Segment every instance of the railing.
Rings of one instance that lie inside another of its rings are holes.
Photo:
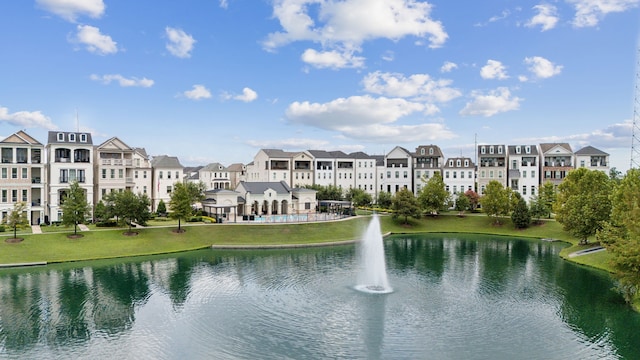
[[[34,177],[36,178],[32,178],[32,184],[40,184],[41,182],[41,178],[39,177]]]

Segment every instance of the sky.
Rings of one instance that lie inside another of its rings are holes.
[[[176,155],[184,166],[249,163],[260,149],[363,151],[371,155],[384,155],[399,145],[413,152],[418,145],[438,144],[446,157],[474,157],[474,144],[537,144],[547,142],[568,142],[575,151],[589,144],[611,154],[611,165],[624,172],[630,165],[635,92],[639,60],[640,0],[477,1],[355,0],[135,0],[26,0],[0,2],[0,136],[5,137],[21,129],[45,144],[48,131],[91,131],[95,146],[114,136],[132,147],[144,147],[149,155]]]

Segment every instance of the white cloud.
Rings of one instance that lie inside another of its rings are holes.
[[[528,70],[537,78],[544,79],[552,77],[561,73],[563,66],[554,64],[550,61],[542,57],[536,56],[525,58],[524,63],[529,65]]]
[[[247,87],[245,87],[244,89],[243,87],[243,92],[241,95],[237,95],[233,97],[236,101],[237,100],[245,102],[251,102],[257,99],[258,97],[258,93],[253,90]]]
[[[576,27],[590,27],[598,25],[599,21],[607,14],[617,12],[622,12],[638,6],[639,0],[568,0],[566,1],[574,5],[576,12],[572,24]]]
[[[430,47],[435,48],[441,47],[448,37],[441,23],[430,18],[431,8],[430,3],[413,0],[355,0],[333,1],[301,0],[275,0],[273,15],[280,23],[282,31],[270,33],[263,42],[264,48],[270,51],[294,41],[313,41],[321,44],[327,49],[359,50],[362,43],[369,40],[381,38],[396,40],[409,36],[428,38]],[[366,16],[353,16],[356,14],[366,14]]]
[[[306,138],[287,138],[289,139],[265,140],[250,140],[246,141],[247,144],[256,148],[283,149],[294,150],[292,149],[299,150],[323,149],[331,145],[327,140],[323,140]]]
[[[192,90],[184,91],[181,95],[189,99],[196,100],[207,99],[212,97],[210,96],[212,96],[210,92],[205,86],[201,85],[193,85],[193,89]]]
[[[446,61],[442,66],[440,70],[443,73],[447,73],[452,71],[453,70],[458,68],[458,65],[452,62],[448,61]]]
[[[94,18],[99,18],[104,14],[105,8],[104,2],[101,0],[36,0],[36,4],[43,9],[59,16],[68,21],[73,22],[81,15],[85,15]]]
[[[228,1],[226,0],[219,0],[219,4],[220,8],[227,9],[228,7]]]
[[[500,61],[492,60],[488,60],[486,65],[481,68],[480,74],[482,78],[487,79],[495,79],[504,80],[510,77],[506,74],[506,68]]]
[[[14,113],[10,113],[8,108],[0,106],[0,123],[4,122],[17,127],[36,128],[42,128],[50,130],[56,130],[58,127],[52,123],[51,119],[43,114],[39,111],[35,111],[31,112],[27,111],[19,111]]]
[[[602,129],[597,129],[590,132],[581,133],[562,136],[552,136],[526,139],[540,143],[551,142],[566,142],[571,144],[575,147],[574,152],[585,146],[591,145],[601,150],[608,149],[628,149],[633,129],[633,124],[631,120],[626,120],[620,123],[616,123],[609,125]]]
[[[364,57],[354,56],[353,52],[339,52],[335,50],[319,52],[313,49],[306,49],[301,57],[302,61],[318,68],[330,68],[334,69],[349,68],[359,68],[364,66]]]
[[[110,36],[101,34],[99,28],[87,25],[78,25],[76,37],[72,40],[84,45],[88,51],[101,55],[106,55],[116,53],[118,52],[117,44]]]
[[[166,35],[169,41],[166,45],[166,49],[173,55],[180,58],[189,58],[193,49],[194,45],[196,41],[191,35],[187,34],[181,29],[166,27],[165,30]]]
[[[503,10],[499,15],[495,15],[490,18],[486,22],[482,23],[477,23],[473,25],[476,27],[482,27],[486,26],[490,23],[497,22],[501,20],[505,19],[509,17],[511,13],[509,10]]]
[[[101,75],[92,74],[89,79],[101,82],[105,84],[109,84],[113,81],[118,82],[120,86],[125,87],[150,87],[154,85],[154,81],[150,79],[144,78],[140,79],[135,77],[127,78],[119,74],[107,74],[100,76]]]
[[[395,55],[393,51],[386,51],[382,56],[382,60],[389,62],[393,61],[395,59]]]
[[[466,116],[470,115],[474,116],[476,115],[488,117],[504,112],[515,110],[517,110],[522,99],[517,97],[513,97],[507,87],[500,87],[491,91],[487,95],[477,91],[472,92],[471,96],[473,100],[467,103],[464,108],[460,111],[460,115]]]
[[[533,7],[533,9],[538,13],[530,19],[524,26],[530,27],[541,26],[541,31],[546,31],[554,28],[558,22],[559,18],[557,14],[557,9],[554,5],[546,4],[540,4]]]
[[[427,74],[414,74],[408,77],[408,78],[401,74],[393,73],[383,73],[378,71],[369,74],[363,79],[363,83],[365,91],[376,94],[395,97],[411,98],[441,103],[450,101],[462,95],[461,92],[454,88],[450,87],[452,81],[447,79],[441,79],[437,80],[433,79]]]

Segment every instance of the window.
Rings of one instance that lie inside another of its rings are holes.
[[[277,175],[276,174],[274,171],[273,176],[274,181],[275,180]]]
[[[498,172],[498,178],[502,178],[503,173],[502,172],[500,169]]]
[[[429,148],[429,155],[433,155],[434,151],[433,148]]]
[[[64,141],[64,133],[57,133],[57,141],[61,142]]]
[[[527,195],[527,186],[525,185],[523,185],[522,191],[522,195]]]
[[[75,142],[76,140],[76,135],[72,133],[73,134],[69,134],[69,142]]]
[[[453,160],[449,160],[449,167],[453,167]]]
[[[586,161],[582,160],[580,162],[580,167],[585,167],[585,162]]]
[[[489,151],[490,154],[494,154],[494,147],[492,146],[490,146]]]
[[[18,193],[16,189],[15,189],[11,191],[12,197],[12,201],[13,203],[17,202],[17,199]]]
[[[147,177],[147,171],[143,171],[143,178],[146,179]]]
[[[456,162],[456,166],[459,167],[461,166],[461,160],[458,159]]]
[[[134,178],[136,178],[137,180],[138,176],[138,171],[136,171],[138,170],[134,171]]]
[[[339,179],[342,179],[342,173],[338,173],[339,177]]]
[[[461,174],[460,178],[462,179],[466,176],[464,176],[464,171],[461,171],[460,175]]]
[[[535,178],[535,172],[533,169],[531,172],[531,178]]]
[[[26,203],[28,200],[28,191],[25,189],[23,189],[22,192],[22,201]]]
[[[489,178],[493,178],[494,176],[494,172],[492,169],[489,173]]]
[[[167,191],[166,189],[167,194],[170,194],[172,190],[172,186],[167,186]]]
[[[520,146],[516,146],[515,149],[516,154],[520,154],[521,152],[521,148]]]
[[[497,150],[498,154],[502,154],[503,153],[502,146],[498,146]]]
[[[115,178],[115,169],[110,169],[110,178],[113,179]]]
[[[12,168],[11,171],[12,175],[11,176],[12,179],[17,179],[18,177],[17,170],[19,169],[15,168]]]
[[[446,191],[449,192],[450,192],[450,188],[449,185],[446,185]]]
[[[398,179],[399,177],[399,171],[395,171],[395,178]]]
[[[425,149],[423,148],[422,147],[420,151],[421,155],[425,155]]]
[[[177,170],[175,173],[175,178],[178,179],[179,179],[179,173]]]
[[[486,154],[486,149],[483,145],[481,148],[481,154]]]
[[[1,175],[2,173],[1,177],[4,179],[7,179],[8,175],[8,173],[7,168],[2,168]]]
[[[304,208],[306,209],[304,210],[310,210],[311,208],[311,203],[309,202],[305,202]]]
[[[531,188],[531,195],[535,195],[535,186],[532,185]]]
[[[420,178],[421,176],[421,174],[420,170],[417,170],[416,173],[416,178]]]
[[[470,179],[474,178],[473,177],[472,171],[468,171],[468,178]]]
[[[527,171],[523,171],[523,178],[526,178],[527,176]]]
[[[163,171],[159,171],[159,179],[163,179]]]
[[[147,186],[143,186],[143,194],[147,194]]]
[[[7,202],[7,190],[3,189],[2,192],[2,202],[5,203]]]
[[[391,172],[389,171],[387,171],[387,178],[391,178]]]
[[[171,173],[169,170],[167,173],[167,179],[171,179]]]
[[[449,171],[446,171],[445,174],[445,178],[447,178],[448,180],[449,176]]]
[[[102,169],[101,179],[102,177],[102,179],[106,179],[107,177],[107,171],[106,169]]]
[[[28,154],[28,150],[25,148],[17,148],[16,151],[16,162],[19,163],[27,163]]]
[[[482,170],[481,172],[481,176],[482,178],[486,177],[486,175],[485,170]]]
[[[457,194],[457,187],[455,184],[453,187],[453,194]]]
[[[530,146],[526,146],[525,148],[525,152],[528,154],[532,153],[531,152],[531,148]]]
[[[453,171],[453,178],[456,179],[457,177],[457,171]]]
[[[87,134],[80,134],[80,142],[86,143],[87,141]]]
[[[408,173],[409,172],[405,171],[403,172],[403,176],[405,179],[408,178]]]
[[[28,168],[22,168],[22,179],[27,179],[28,177]]]
[[[118,178],[121,179],[123,178],[123,169],[118,169]]]

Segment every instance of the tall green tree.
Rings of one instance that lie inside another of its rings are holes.
[[[455,203],[455,210],[458,211],[458,215],[460,216],[464,216],[464,212],[468,209],[469,209],[471,203],[469,198],[466,194],[466,193],[459,192],[456,196]]]
[[[419,193],[418,198],[419,203],[423,210],[431,214],[437,214],[438,212],[446,207],[449,201],[450,194],[446,189],[443,181],[442,176],[439,172],[435,172],[433,176],[429,179]]]
[[[411,191],[405,188],[403,188],[395,194],[393,202],[394,217],[398,217],[400,216],[404,217],[404,224],[408,224],[408,217],[419,219],[421,215],[421,210],[417,199]]]
[[[516,228],[520,229],[527,228],[531,221],[531,216],[527,205],[525,200],[516,192],[513,192],[518,195],[515,196],[516,202],[512,210],[511,216],[512,222]]]
[[[344,199],[343,193],[342,189],[336,186],[332,185],[322,186],[324,185],[315,184],[313,185],[306,185],[305,188],[316,190],[316,197],[318,201],[325,200],[331,200],[340,201]]]
[[[369,206],[372,202],[372,196],[364,190],[357,188],[350,188],[345,197],[347,200],[352,202],[356,206]]]
[[[113,200],[114,206],[113,211],[114,215],[121,219],[124,219],[128,226],[128,233],[131,233],[132,222],[137,222],[143,224],[150,218],[150,213],[149,211],[150,201],[146,194],[133,194],[133,192],[129,190],[115,193]]]
[[[7,215],[4,221],[7,225],[13,229],[13,239],[17,238],[17,228],[23,226],[29,225],[29,223],[26,212],[26,203],[22,202],[15,203],[13,208]]]
[[[62,220],[62,224],[66,226],[74,225],[74,235],[77,235],[77,225],[84,222],[86,217],[90,214],[90,207],[88,204],[86,195],[84,189],[81,188],[78,181],[74,181],[65,195],[62,202],[61,207],[63,213]]]
[[[380,191],[378,194],[376,201],[377,206],[384,209],[387,209],[391,207],[393,202],[393,197],[391,193],[389,192],[384,191]]]
[[[166,205],[162,199],[161,199],[158,204],[156,210],[157,214],[162,216],[166,215],[167,212]]]
[[[640,169],[630,169],[612,192],[611,198],[612,202],[612,208],[610,220],[605,222],[602,229],[597,232],[596,239],[607,248],[607,250],[612,256],[611,264],[615,270],[615,275],[618,280],[618,287],[627,302],[631,302],[640,289]]]
[[[194,212],[194,204],[204,198],[204,189],[198,184],[190,182],[185,183],[177,182],[174,185],[169,204],[171,217],[178,220],[178,232],[182,232],[181,224],[181,220],[190,218]]]
[[[547,181],[540,187],[539,192],[538,199],[540,202],[541,210],[544,217],[550,218],[553,210],[553,206],[556,200],[556,189],[554,184],[549,181]]]
[[[535,224],[539,224],[541,219],[548,216],[549,211],[539,196],[531,196],[529,211],[532,220]]]
[[[484,195],[479,199],[483,210],[489,217],[493,218],[494,224],[500,224],[500,216],[505,216],[508,214],[510,206],[509,201],[509,192],[505,189],[501,183],[495,180],[491,180],[486,186]]]
[[[558,192],[554,210],[556,214],[556,220],[563,225],[563,229],[579,239],[582,244],[588,243],[588,237],[593,236],[603,226],[603,222],[609,220],[612,207],[610,197],[612,190],[611,182],[607,174],[601,171],[580,168],[570,171],[558,188]]]

